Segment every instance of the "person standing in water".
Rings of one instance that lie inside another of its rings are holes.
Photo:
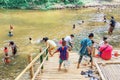
[[[112,35],[113,33],[114,27],[115,29],[116,22],[113,16],[111,16],[110,25],[108,32],[109,35]]]

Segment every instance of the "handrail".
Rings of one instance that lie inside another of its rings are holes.
[[[29,68],[35,64],[32,63],[35,63],[38,58],[39,60],[39,57],[43,55],[48,48],[45,48],[47,49],[43,49],[45,50],[40,53],[42,54],[39,54],[33,59],[31,63],[29,63],[27,67],[17,76],[18,77],[14,79],[16,80],[19,80],[24,73],[29,69],[31,69]],[[41,68],[43,64],[42,62],[39,68]],[[46,59],[48,56],[49,55],[46,55]],[[44,60],[45,60],[45,59],[44,58]]]
[[[48,54],[47,54],[43,61],[38,68],[33,77],[32,80],[34,80],[38,73],[39,73],[40,69],[44,63],[48,56]]]

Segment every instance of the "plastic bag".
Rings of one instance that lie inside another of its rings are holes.
[[[64,67],[67,68],[70,66],[70,62],[67,60],[65,60],[64,63]]]

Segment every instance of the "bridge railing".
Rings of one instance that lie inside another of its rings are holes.
[[[30,55],[28,56],[29,62],[29,63],[25,69],[14,79],[17,80],[21,80],[22,79],[23,80],[23,75],[27,72],[29,71],[30,73],[30,80],[35,80],[35,79],[37,75],[40,71],[42,68],[43,70],[43,64],[44,64],[47,59],[48,61],[48,48],[45,49],[40,53],[32,60],[32,55]],[[40,64],[37,68],[35,72],[34,71],[34,66],[36,61],[38,61],[39,59],[40,63]]]

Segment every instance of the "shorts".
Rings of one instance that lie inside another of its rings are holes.
[[[62,64],[64,60],[60,59],[59,60],[59,64]]]
[[[13,55],[14,55],[18,52],[17,51],[15,48],[13,51]]]
[[[53,50],[57,47],[49,47],[49,50]]]
[[[109,30],[109,32],[113,32],[114,28],[115,27],[110,27]]]

